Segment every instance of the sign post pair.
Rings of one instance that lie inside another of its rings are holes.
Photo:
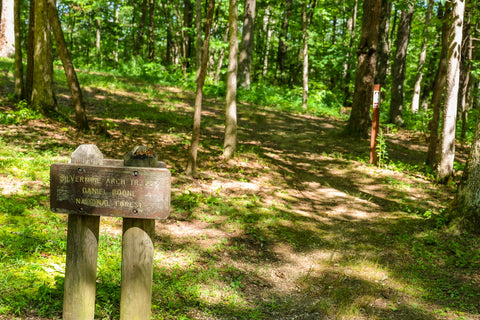
[[[53,164],[50,169],[51,197],[51,211],[68,214],[67,250],[63,313],[63,320],[79,320],[94,319],[95,305],[95,292],[100,216],[123,217],[122,260],[120,319],[124,320],[137,319],[150,320],[154,248],[152,239],[155,232],[155,220],[168,218],[170,209],[171,175],[163,162],[158,162],[156,153],[144,147],[136,147],[121,160],[104,159],[103,155],[95,145],[81,145],[72,153],[70,164]]]

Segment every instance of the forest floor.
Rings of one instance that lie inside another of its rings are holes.
[[[124,80],[128,87],[88,85],[84,89],[92,131],[87,134],[78,132],[63,122],[42,118],[15,125],[0,125],[2,147],[10,148],[17,154],[53,152],[52,161],[65,162],[79,144],[95,143],[107,158],[119,159],[136,145],[146,145],[155,149],[172,173],[172,212],[169,218],[156,222],[153,319],[480,319],[480,241],[477,236],[454,233],[444,226],[441,213],[453,196],[455,187],[435,184],[423,166],[427,143],[422,135],[402,130],[393,130],[385,134],[389,159],[381,166],[368,165],[369,141],[347,138],[341,134],[346,122],[342,120],[287,113],[239,102],[239,150],[234,160],[223,161],[222,152],[224,99],[206,96],[203,108],[201,148],[199,152],[200,179],[193,179],[182,175],[186,162],[194,94],[177,88]],[[6,162],[4,154],[0,177],[2,197],[9,198],[48,189],[48,182],[22,180],[6,172]],[[101,232],[108,243],[118,245],[106,255],[117,255],[121,232],[121,219],[102,218]],[[0,319],[42,319],[60,317],[61,306],[42,318],[33,306],[12,314],[4,307]],[[118,298],[118,276],[108,280],[106,267],[100,267],[99,292],[109,290]],[[106,298],[111,306],[97,302],[98,319],[117,319],[118,301]],[[60,87],[59,104],[69,104],[65,88]],[[3,97],[0,106],[4,112],[11,110],[11,104]],[[465,150],[461,148],[459,163],[465,160]],[[60,226],[66,222],[63,215]]]

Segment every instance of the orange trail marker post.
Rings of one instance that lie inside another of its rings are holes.
[[[379,130],[380,105],[380,85],[376,84],[373,91],[373,104],[372,127],[371,135],[370,154],[370,164],[377,164],[378,160],[376,149],[377,143],[377,138]]]

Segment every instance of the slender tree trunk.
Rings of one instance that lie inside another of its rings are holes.
[[[455,141],[456,121],[458,97],[461,53],[463,22],[465,4],[465,0],[458,0],[451,3],[452,7],[450,17],[449,44],[449,48],[447,56],[447,66],[445,96],[445,102],[443,110],[442,133],[441,131],[439,157],[436,175],[437,179],[440,183],[446,183],[453,174],[453,166],[455,154]]]
[[[373,91],[377,51],[380,18],[381,0],[365,0],[363,4],[363,16],[361,37],[359,46],[357,51],[358,55],[358,63],[352,109],[348,124],[346,129],[346,133],[351,136],[360,138],[364,138],[368,137],[368,131],[371,123],[370,114],[370,110],[373,100]]]
[[[49,114],[56,111],[57,108],[55,96],[53,90],[53,67],[52,48],[50,28],[48,20],[47,5],[45,0],[37,0],[35,3],[35,21],[34,44],[34,62],[33,71],[32,94],[31,101],[32,105],[41,109],[44,113]]]
[[[460,136],[462,141],[464,141],[466,137],[468,112],[469,110],[468,101],[470,85],[470,78],[472,55],[473,42],[472,41],[471,14],[469,6],[466,6],[463,30],[463,43],[461,51],[460,78],[458,101],[458,110],[461,117],[461,123],[462,123]]]
[[[86,113],[86,109],[84,105],[82,93],[74,67],[67,46],[61,26],[54,0],[46,0],[48,8],[48,14],[49,20],[56,42],[58,52],[63,64],[72,99],[74,106],[76,118],[76,124],[79,129],[86,131],[89,129]]]
[[[196,0],[196,54],[196,79],[198,82],[198,77],[200,74],[201,65],[202,61],[202,50],[199,49],[202,48],[202,15],[201,0]]]
[[[423,73],[427,55],[427,48],[429,36],[428,27],[430,24],[433,8],[433,0],[429,0],[428,5],[423,32],[423,39],[417,70],[416,80],[414,86],[414,90],[412,100],[411,109],[412,113],[417,113],[420,107],[420,100],[421,86],[423,78]]]
[[[289,20],[292,13],[291,10],[292,0],[285,0],[285,6],[284,13],[281,27],[279,35],[279,42],[277,56],[277,79],[279,79],[280,83],[285,83],[286,78],[285,71],[285,64],[287,53],[287,36],[289,25]]]
[[[302,44],[303,42],[302,51],[303,68],[302,71],[302,82],[303,86],[302,91],[302,109],[307,111],[308,105],[308,46],[307,15],[306,0],[304,0],[302,4]]]
[[[242,38],[241,47],[239,57],[239,68],[238,66],[239,85],[242,87],[249,88],[251,83],[252,54],[253,50],[254,40],[254,30],[255,12],[256,0],[245,0],[244,9],[244,18]]]
[[[216,70],[214,76],[214,81],[216,85],[219,82],[220,78],[221,69],[222,69],[225,52],[225,48],[223,47],[222,47],[219,52],[217,61],[217,65]],[[223,42],[226,43],[228,42],[229,28],[227,27],[223,38]]]
[[[155,25],[154,21],[155,1],[153,0],[149,0],[149,43],[148,41],[149,59],[150,61],[154,61],[155,57]]]
[[[273,32],[270,26],[270,12],[269,5],[267,4],[263,21],[264,22],[263,27],[263,32],[266,36],[265,43],[265,52],[263,62],[263,66],[262,73],[263,77],[266,77],[268,70],[269,60],[268,60],[270,52],[270,41],[272,36],[272,32]]]
[[[14,94],[17,99],[25,99],[25,94],[23,76],[23,63],[21,43],[21,32],[20,28],[21,22],[21,0],[14,0],[14,19],[15,41],[15,89]]]
[[[448,42],[448,33],[449,23],[447,17],[447,12],[443,12],[442,35],[442,46],[440,55],[439,66],[435,78],[431,101],[431,107],[433,110],[432,118],[429,123],[428,127],[430,132],[429,143],[427,154],[426,164],[436,168],[438,159],[437,153],[439,138],[440,116],[441,104],[443,96],[446,78],[445,78],[447,62],[447,55],[449,43]]]
[[[238,0],[229,0],[229,59],[227,75],[226,109],[225,127],[224,150],[223,155],[226,160],[232,158],[236,150],[237,144],[237,111],[236,104],[237,82],[237,70],[238,40]]]
[[[1,10],[0,21],[0,57],[12,57],[16,51],[14,46],[15,42],[14,17],[14,0],[2,0],[0,3]]]
[[[96,32],[96,45],[95,43],[96,50],[97,62],[100,66],[102,62],[101,51],[101,21],[98,17],[96,20],[95,18]],[[63,36],[63,31],[62,34]]]
[[[190,146],[187,166],[185,172],[186,175],[196,177],[197,175],[197,155],[199,147],[201,123],[201,114],[203,94],[203,88],[207,72],[208,62],[208,56],[210,36],[210,30],[212,25],[215,2],[214,0],[209,0],[208,3],[207,19],[205,25],[205,37],[202,48],[202,60],[199,77],[198,75],[194,112],[194,118],[192,136],[191,144]]]
[[[191,27],[192,13],[192,8],[190,0],[184,0],[184,6],[182,26],[181,34],[182,40],[182,71],[186,80],[188,67],[189,57],[189,51],[190,41],[189,28]]]
[[[302,50],[302,59],[303,64],[302,79],[303,86],[302,95],[302,109],[307,110],[308,104],[308,67],[308,30],[310,23],[312,19],[316,4],[316,0],[313,0],[308,6],[308,13],[307,10],[307,5],[306,0],[304,0],[302,6],[302,44],[303,42]]]
[[[28,103],[30,103],[32,94],[33,77],[34,59],[34,44],[35,22],[35,0],[30,0],[29,17],[29,21],[27,41],[27,62],[25,86],[25,95]]]
[[[379,39],[377,61],[376,66],[376,70],[375,83],[380,85],[381,88],[387,88],[386,83],[387,75],[389,67],[390,46],[389,37],[390,21],[393,3],[393,0],[382,0],[381,15],[381,19],[379,29]],[[385,91],[381,91],[380,96],[380,106],[385,97]]]
[[[119,37],[117,33],[115,35],[115,49],[113,53],[114,55],[114,60],[116,65],[118,64],[119,60]],[[115,19],[115,24],[118,28],[119,22],[119,9],[117,5],[117,4],[114,5]]]
[[[144,38],[145,24],[147,13],[147,0],[143,0],[141,3],[141,9],[140,20],[138,26],[138,32],[137,37],[133,38],[135,39],[134,46],[134,55],[136,56],[140,54],[141,53],[144,42]],[[138,5],[134,4],[134,7]]]
[[[343,66],[343,70],[342,85],[344,89],[344,105],[350,105],[350,89],[351,69],[353,69],[351,60],[351,50],[348,48],[353,48],[355,36],[355,32],[357,16],[358,4],[358,0],[354,0],[354,4],[352,10],[352,15],[347,21],[347,28],[349,31],[350,36],[349,39],[347,53],[345,59],[344,65]]]
[[[414,2],[408,2],[407,7],[402,13],[398,27],[397,37],[395,43],[396,50],[394,62],[392,68],[392,75],[391,98],[389,122],[400,126],[403,125],[403,119],[402,114],[403,110],[404,90],[405,73],[406,65],[407,50],[410,37],[411,23],[414,11]]]

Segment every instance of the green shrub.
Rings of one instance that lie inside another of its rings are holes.
[[[28,107],[26,101],[22,100],[16,105],[16,110],[8,111],[4,113],[0,113],[0,124],[9,125],[15,125],[22,124],[30,120],[34,120],[42,118],[41,113],[35,110]]]

